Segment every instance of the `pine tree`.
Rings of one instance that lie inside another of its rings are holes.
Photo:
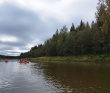
[[[85,25],[83,21],[81,20],[79,28],[79,31],[81,31],[85,29]]]
[[[75,27],[73,23],[72,24],[72,25],[70,29],[70,33],[71,32],[75,31]]]
[[[108,40],[109,36],[108,38],[109,26],[109,19],[107,11],[108,11],[108,7],[106,2],[104,1],[106,0],[99,0],[98,6],[97,9],[96,18],[99,29],[101,33],[101,38],[102,36],[101,41],[101,42],[103,46],[104,51],[108,51],[108,46],[109,38]]]

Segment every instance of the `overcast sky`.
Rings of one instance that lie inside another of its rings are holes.
[[[81,19],[85,22],[87,22],[87,20],[90,24],[93,19],[95,22],[95,16],[96,8],[98,0],[0,0],[0,55],[14,55],[12,56],[18,55],[22,52],[24,52],[29,51],[31,47],[39,44],[43,44],[45,40],[46,40],[52,37],[52,36],[56,31],[56,29],[60,29],[59,30],[65,25],[68,27],[68,31],[69,30],[72,23],[74,23],[76,27],[80,23]]]

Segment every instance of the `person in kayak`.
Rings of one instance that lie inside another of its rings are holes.
[[[22,59],[19,61],[22,62]]]
[[[27,62],[26,58],[24,61]]]
[[[5,62],[8,62],[8,59],[6,59]]]

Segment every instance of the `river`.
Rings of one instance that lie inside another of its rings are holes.
[[[9,60],[8,64],[3,61],[5,60],[1,60],[0,63],[0,93],[110,93],[110,65],[108,64],[102,64],[78,62],[35,62],[31,62],[27,64],[23,64],[17,63],[20,61],[18,60]]]

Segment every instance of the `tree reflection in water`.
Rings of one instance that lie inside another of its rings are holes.
[[[110,91],[109,87],[110,85],[109,76],[110,78],[110,66],[108,65],[99,64],[93,63],[86,63],[76,62],[72,63],[68,62],[44,62],[42,63],[37,63],[37,66],[33,66],[35,67],[39,67],[39,69],[43,69],[43,72],[45,80],[50,84],[50,83],[54,85],[54,87],[55,87],[59,90],[65,93],[69,92],[76,93],[109,93]]]

